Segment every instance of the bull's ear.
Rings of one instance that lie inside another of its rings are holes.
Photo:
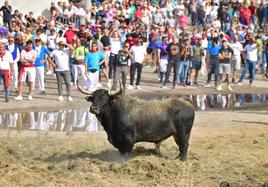
[[[85,98],[88,102],[92,102],[93,101],[93,97],[92,96],[88,96]]]

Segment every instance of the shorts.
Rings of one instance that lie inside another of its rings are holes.
[[[231,65],[229,64],[223,63],[219,63],[219,74],[230,74],[231,72]]]
[[[201,69],[201,65],[202,65],[201,61],[192,61],[192,69],[199,70]]]
[[[106,64],[104,63],[100,65],[100,68],[101,70],[106,68]]]
[[[35,67],[25,67],[24,70],[24,72],[21,72],[20,77],[20,79],[19,80],[23,82],[25,82],[27,75],[28,77],[28,81],[30,82],[34,82],[35,80],[36,75],[36,71]]]
[[[146,50],[147,54],[151,55],[153,52],[153,48],[147,48]]]
[[[231,61],[231,69],[234,70],[240,70],[241,66],[241,57],[239,56],[234,56],[232,60]]]
[[[160,59],[160,61],[159,68],[160,72],[166,72],[167,71],[167,67],[168,61],[167,59]]]

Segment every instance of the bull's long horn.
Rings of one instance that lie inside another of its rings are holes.
[[[110,91],[109,94],[110,96],[114,96],[121,95],[123,91],[123,87],[120,79],[119,81],[120,89],[117,91],[113,93]]]
[[[79,85],[77,80],[77,87],[80,92],[87,95],[92,96],[92,92],[88,91],[87,91],[81,87]]]

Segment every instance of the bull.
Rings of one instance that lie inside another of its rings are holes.
[[[195,114],[192,104],[190,101],[184,98],[175,98],[164,100],[152,100],[148,101],[140,99],[139,98],[125,95],[120,82],[120,90],[113,93],[103,89],[97,90],[92,93],[90,93],[83,89],[78,84],[78,90],[87,95],[86,100],[92,103],[90,108],[90,112],[96,115],[97,118],[100,122],[107,134],[108,140],[123,155],[131,153],[132,150],[135,143],[140,142],[148,142],[155,143],[156,152],[160,154],[160,143],[171,136],[173,136],[175,141],[179,148],[179,154],[177,158],[183,161],[186,161],[190,135],[194,120]]]

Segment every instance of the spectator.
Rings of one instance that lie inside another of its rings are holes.
[[[21,51],[21,60],[20,58],[21,66],[19,72],[19,79],[18,96],[14,98],[15,100],[19,101],[23,100],[22,94],[23,90],[23,85],[26,80],[27,75],[28,76],[29,86],[28,100],[32,101],[33,100],[32,96],[33,92],[33,83],[35,80],[36,73],[34,65],[36,57],[36,52],[37,51],[33,50],[33,42],[30,40],[29,39],[26,43],[26,48]]]
[[[12,8],[9,4],[7,0],[4,2],[4,6],[1,7],[0,10],[1,11],[3,12],[3,22],[4,26],[8,27],[9,29],[10,30],[11,30],[11,26],[12,14]]]
[[[236,75],[238,70],[240,70],[241,64],[241,54],[243,50],[243,48],[242,44],[238,41],[238,37],[240,36],[236,35],[234,37],[234,42],[230,44],[231,49],[233,50],[233,55],[231,63],[232,80],[232,83],[236,83]]]

